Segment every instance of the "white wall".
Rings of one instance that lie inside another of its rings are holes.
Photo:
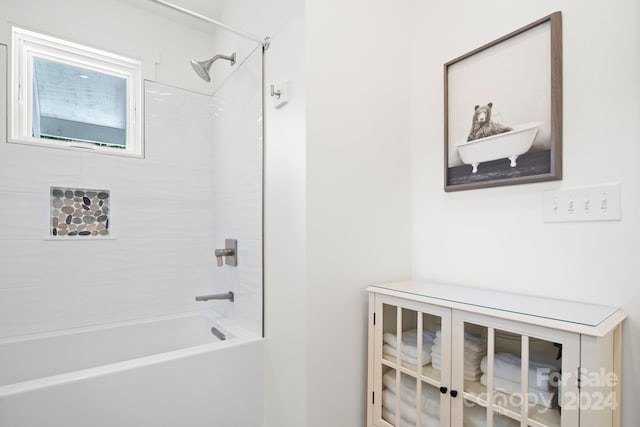
[[[640,413],[635,402],[640,390],[640,372],[637,361],[640,356],[640,293],[635,265],[640,256],[640,205],[639,146],[640,82],[640,36],[637,22],[640,6],[635,0],[618,0],[614,2],[583,1],[578,3],[569,1],[514,2],[505,0],[475,2],[466,0],[438,1],[419,3],[414,12],[411,62],[412,78],[412,106],[411,125],[413,188],[413,276],[420,278],[619,306],[630,315],[624,326],[623,409],[623,426],[636,426]],[[450,193],[443,192],[443,87],[442,64],[477,47],[557,10],[563,11],[564,82],[564,177],[563,181]],[[604,182],[620,182],[622,190],[622,222],[546,224],[542,222],[542,191]]]
[[[306,227],[305,128],[306,98],[304,54],[304,2],[299,1],[284,10],[292,13],[286,21],[271,31],[272,43],[265,57],[265,85],[284,80],[289,80],[290,101],[285,107],[276,110],[270,106],[271,99],[267,96],[265,112],[266,125],[265,134],[265,291],[265,387],[265,427],[296,427],[306,425],[307,397],[306,358],[307,350],[306,315],[307,311],[306,264]]]
[[[307,142],[307,316],[308,426],[363,426],[365,422],[366,396],[366,346],[368,310],[365,288],[374,283],[408,278],[410,274],[410,151],[409,140],[410,114],[409,25],[410,3],[385,0],[322,1],[308,0],[306,8]]]

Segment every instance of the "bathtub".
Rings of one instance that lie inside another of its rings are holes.
[[[512,131],[458,144],[456,146],[462,161],[466,164],[472,165],[472,173],[477,173],[477,168],[480,163],[505,158],[509,159],[511,168],[517,166],[517,158],[528,151],[531,147],[536,137],[539,128],[544,122],[532,122],[513,127]]]
[[[192,313],[179,315],[0,340],[0,426],[7,427],[177,427],[258,427],[263,425],[263,343],[261,338],[206,313]],[[210,332],[213,326],[227,338],[222,341]]]

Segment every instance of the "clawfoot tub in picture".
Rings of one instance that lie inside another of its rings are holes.
[[[506,158],[510,160],[510,167],[517,167],[517,157],[526,153],[531,147],[536,137],[539,128],[544,122],[533,122],[513,127],[512,131],[458,144],[457,146],[458,152],[462,160],[466,164],[470,164],[473,168],[472,172],[477,173],[479,163]]]

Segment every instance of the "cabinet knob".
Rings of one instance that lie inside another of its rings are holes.
[[[457,398],[458,392],[457,390],[456,390],[451,390],[450,392],[451,396],[455,398],[456,396]]]
[[[448,389],[446,388],[448,387],[440,387],[440,391],[442,394],[446,394]]]

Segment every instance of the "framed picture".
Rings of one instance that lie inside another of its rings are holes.
[[[562,179],[562,23],[561,12],[556,12],[444,64],[444,85],[445,147],[444,168],[445,192]]]

